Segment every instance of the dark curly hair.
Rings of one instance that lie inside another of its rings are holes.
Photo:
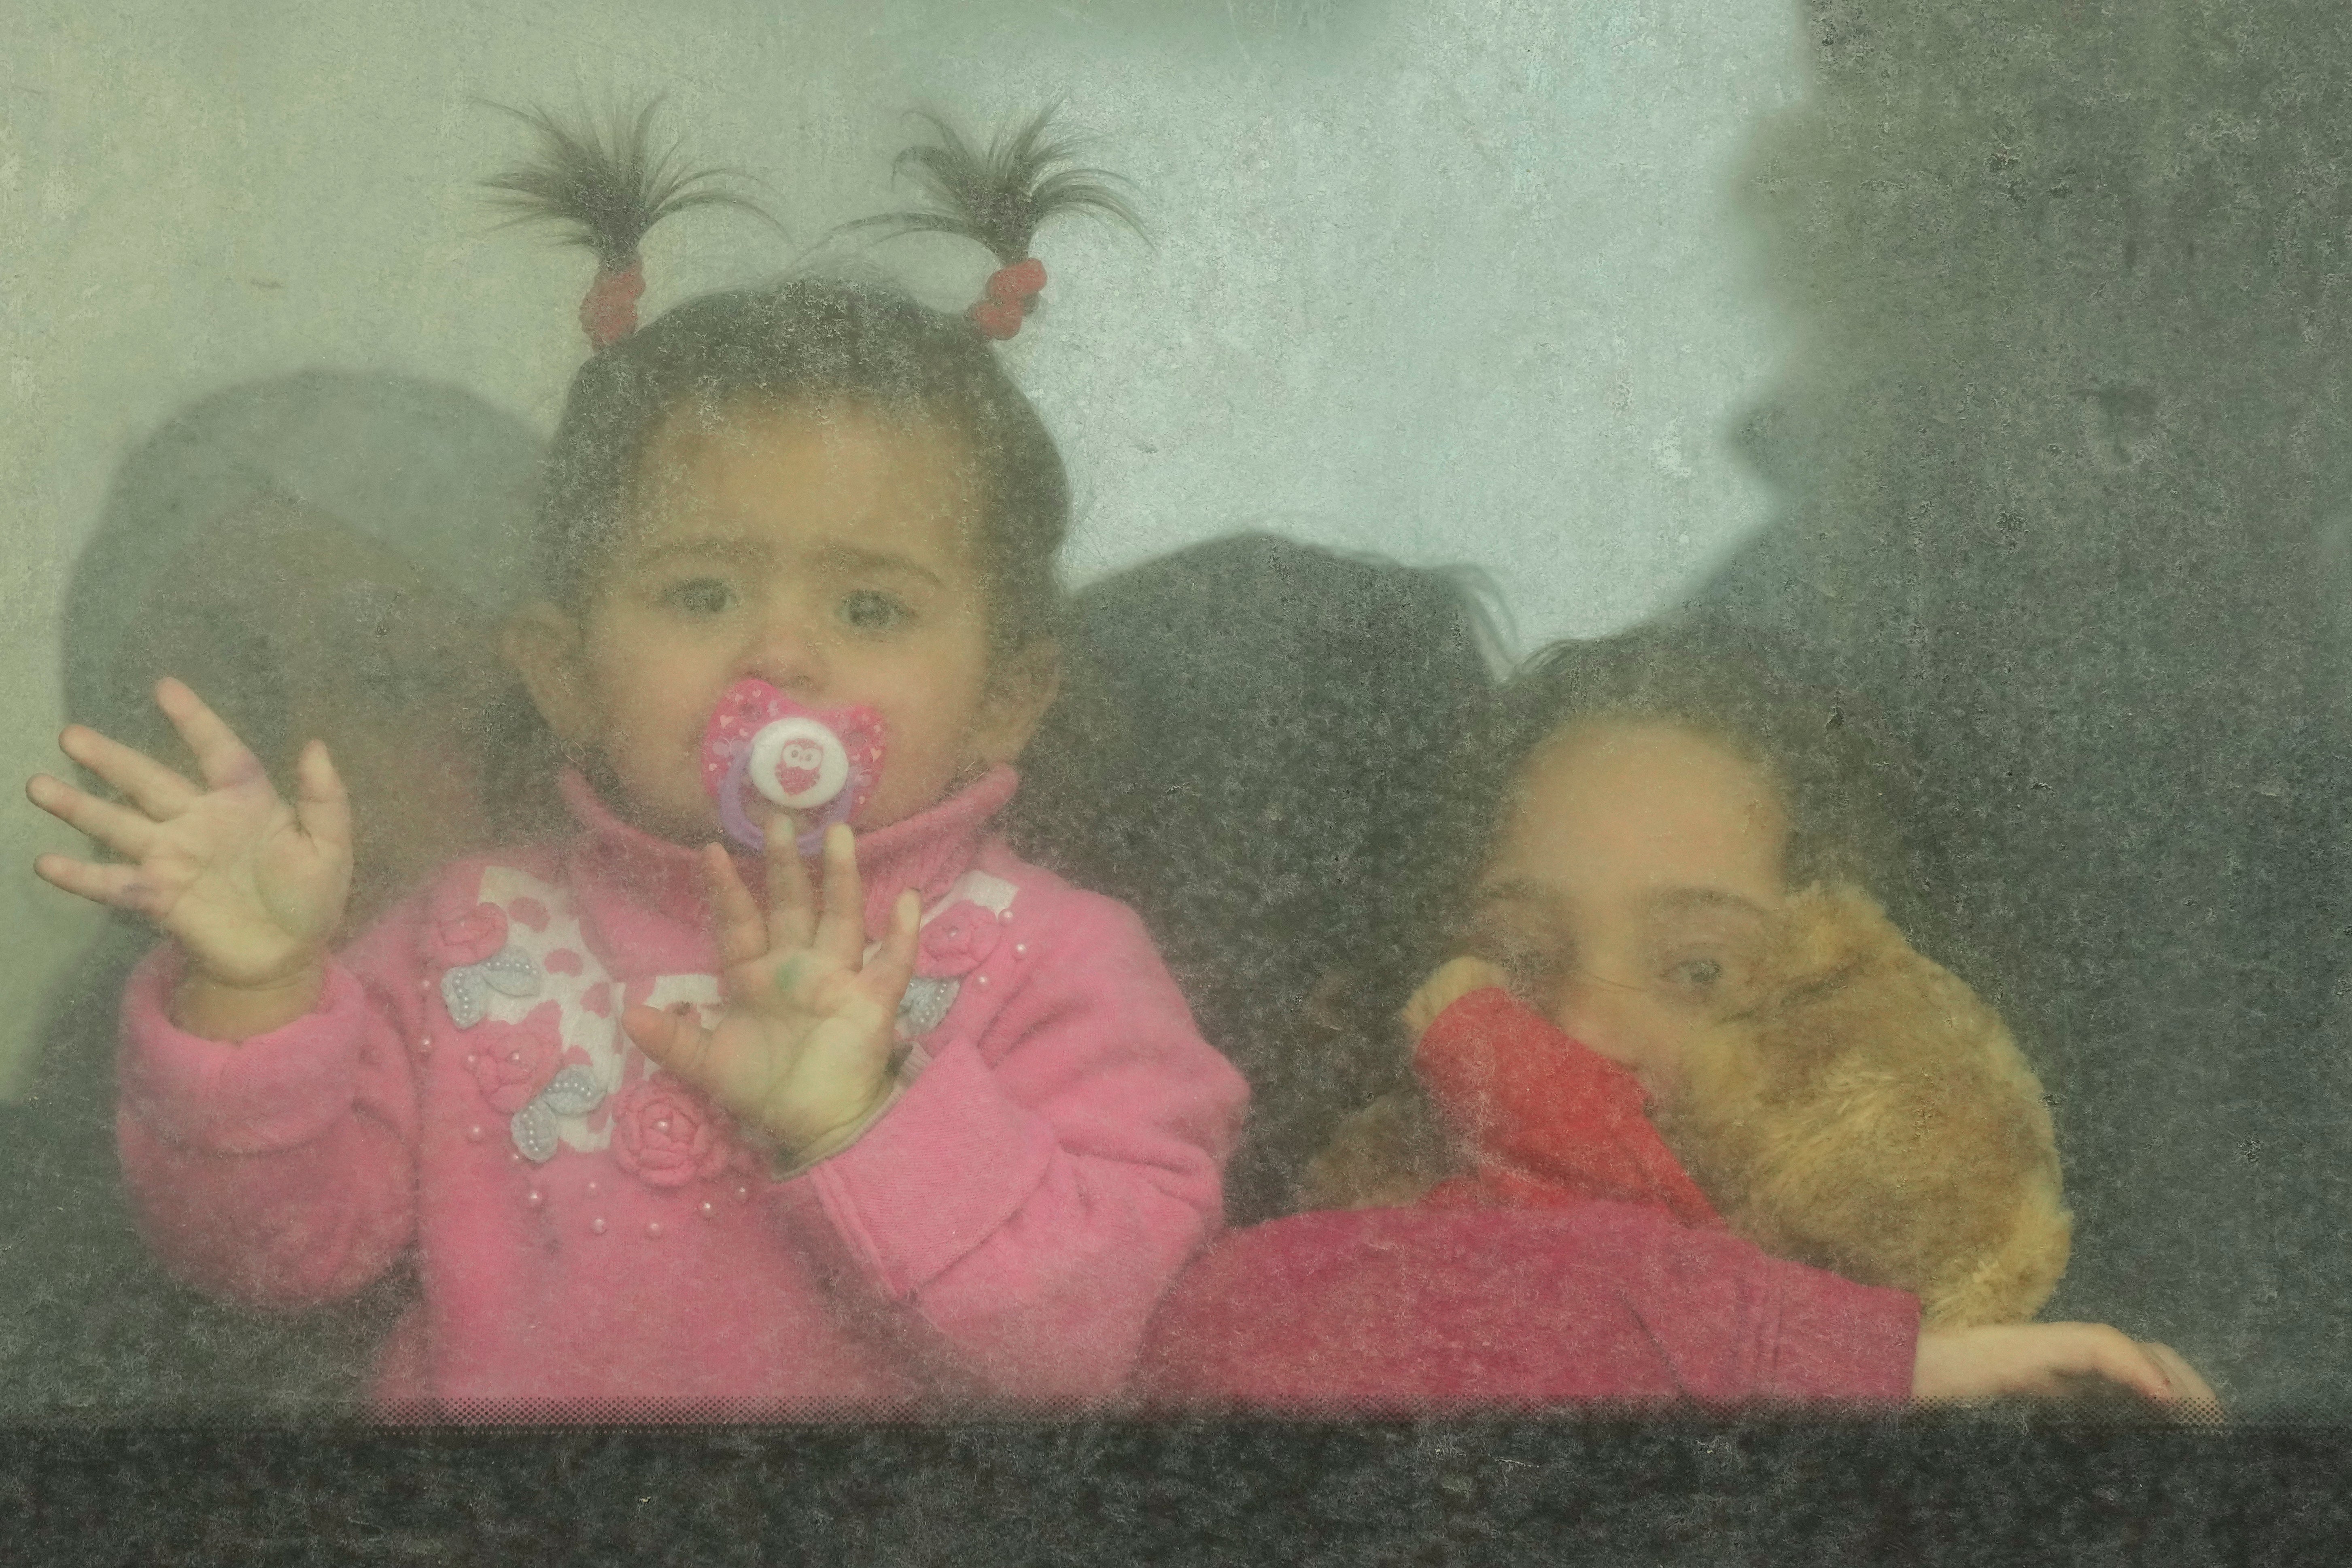
[[[1683,623],[1552,645],[1531,657],[1494,694],[1469,729],[1454,776],[1454,800],[1439,845],[1453,872],[1442,879],[1451,912],[1459,914],[1509,807],[1512,783],[1538,747],[1567,726],[1592,721],[1649,721],[1680,726],[1717,743],[1762,770],[1780,792],[1790,823],[1785,872],[1791,888],[1830,880],[1853,883],[1908,915],[1929,872],[1927,851],[1903,832],[1916,780],[1875,721],[1855,696],[1811,689],[1776,673],[1770,648],[1748,633],[1709,623]]]
[[[589,358],[574,379],[551,451],[538,537],[538,566],[543,589],[559,605],[577,606],[597,559],[630,507],[646,447],[662,421],[682,407],[846,400],[940,421],[968,443],[982,481],[982,556],[993,644],[1000,651],[1019,648],[1055,629],[1062,602],[1055,563],[1069,521],[1069,489],[1059,452],[1031,404],[1004,372],[992,348],[963,318],[936,311],[887,285],[799,278],[772,287],[720,292],[688,301]]]

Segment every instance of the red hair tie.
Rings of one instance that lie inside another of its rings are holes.
[[[1030,258],[1003,268],[990,276],[984,289],[985,299],[971,307],[966,313],[984,335],[996,340],[1008,340],[1015,336],[1029,308],[1029,300],[1042,291],[1046,282],[1046,271],[1039,260]]]
[[[637,323],[636,301],[646,288],[641,264],[634,260],[623,270],[612,271],[600,268],[581,303],[578,319],[593,350],[600,350],[636,331]]]

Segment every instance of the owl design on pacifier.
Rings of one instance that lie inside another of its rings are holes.
[[[764,851],[765,834],[759,823],[781,807],[808,825],[795,841],[803,857],[818,854],[825,830],[835,822],[848,822],[868,802],[882,774],[886,730],[879,715],[863,705],[820,711],[803,705],[765,681],[748,678],[727,689],[705,730],[701,752],[703,781],[718,807],[722,826],[732,839],[756,852]]]

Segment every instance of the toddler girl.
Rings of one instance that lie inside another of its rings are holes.
[[[1456,952],[1406,1007],[1424,1086],[1359,1116],[1312,1173],[1310,1202],[1421,1207],[1304,1216],[1232,1239],[1177,1289],[1153,1346],[1153,1386],[1182,1395],[1339,1399],[1683,1396],[1861,1399],[2034,1392],[2082,1372],[2120,1380],[2159,1400],[2210,1396],[2172,1352],[2089,1325],[1940,1326],[2030,1315],[2053,1283],[2066,1241],[2046,1116],[2021,1058],[1964,987],[1910,953],[1859,894],[1823,897],[1815,884],[1903,886],[1895,836],[1872,785],[1885,784],[1843,714],[1804,701],[1736,659],[1704,657],[1669,635],[1639,634],[1541,655],[1497,696],[1465,752],[1455,862],[1472,869]],[[1809,1079],[1724,1047],[1721,1032],[1790,999],[1753,995],[1796,954],[1834,956],[1798,1000],[1885,984],[1857,967],[1908,957],[1897,986],[1934,990],[1935,1006],[1825,1021],[1852,1042],[1830,1072]],[[1270,1296],[1273,1273],[1307,1282],[1305,1310],[1266,1331],[1228,1318],[1223,1305]],[[1958,1252],[1961,1268],[1901,1279],[1848,1266],[1859,1284],[1784,1260],[1909,1259]],[[1918,1289],[1932,1280],[1950,1311],[1922,1331]],[[1696,1173],[1741,1224],[1728,1235]],[[1305,1342],[1328,1335],[1346,1361],[1324,1359]],[[1937,1061],[1911,1050],[1921,1016]],[[1793,1139],[1750,1137],[1768,1124],[1797,1131]],[[1351,1321],[1379,1299],[1381,1325]],[[1739,1118],[1698,1114],[1738,1100]],[[1669,1142],[1644,1112],[1685,1134]]]
[[[68,729],[62,749],[129,798],[116,805],[37,777],[32,797],[123,858],[109,866],[44,857],[39,874],[72,892],[148,914],[171,937],[129,989],[120,1131],[126,1171],[153,1246],[190,1279],[263,1306],[340,1298],[412,1257],[422,1297],[385,1349],[377,1394],[394,1406],[684,1405],[716,1410],[908,1405],[952,1394],[1042,1399],[1098,1395],[1124,1376],[1149,1307],[1217,1222],[1221,1173],[1245,1089],[1205,1044],[1134,917],[1017,860],[987,828],[1016,786],[1011,765],[1055,692],[1055,555],[1067,521],[1066,480],[1053,443],[982,338],[1017,327],[1044,268],[1016,254],[972,321],[935,312],[887,289],[807,280],[696,300],[633,334],[636,237],[692,189],[645,153],[643,120],[614,154],[558,132],[548,165],[509,179],[582,225],[602,264],[583,318],[600,348],[577,376],[552,447],[542,518],[543,599],[510,623],[506,648],[566,757],[572,837],[457,864],[337,957],[326,954],[352,874],[344,795],[323,747],[303,752],[291,806],[230,730],[176,681],[156,694],[198,762],[202,786],[92,731]],[[950,137],[931,165],[962,176],[967,233],[1021,243],[1074,183],[1034,127],[987,167]],[[828,805],[769,754],[758,792],[736,789],[745,730],[783,724],[843,775]]]

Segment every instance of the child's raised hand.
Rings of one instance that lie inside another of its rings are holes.
[[[1912,1397],[1924,1403],[1973,1404],[2006,1396],[2065,1396],[2101,1383],[2125,1387],[2159,1408],[2189,1413],[2219,1411],[2212,1391],[2180,1355],[2162,1344],[2135,1342],[2115,1328],[2095,1324],[2065,1322],[2013,1324],[1922,1331],[1917,1338]]]
[[[54,853],[36,859],[37,875],[70,893],[145,915],[181,943],[193,978],[239,993],[289,994],[315,985],[329,942],[342,916],[352,876],[351,832],[345,791],[322,744],[312,741],[297,763],[297,798],[291,806],[278,795],[259,760],[184,683],[159,681],[155,698],[197,759],[205,788],[128,746],[81,726],[69,727],[60,735],[60,750],[120,792],[128,805],[101,800],[50,775],[37,775],[27,783],[30,800],[121,858],[119,863],[82,861]]]
[[[714,904],[728,1004],[716,1027],[705,1029],[689,1015],[631,1006],[622,1020],[630,1036],[653,1061],[710,1095],[723,1109],[775,1140],[796,1163],[806,1163],[845,1147],[884,1104],[892,1087],[898,1008],[913,972],[921,903],[913,889],[900,896],[889,934],[871,958],[865,957],[864,900],[850,829],[838,824],[828,831],[824,847],[824,912],[819,916],[789,823],[780,818],[766,834],[770,910],[764,920],[723,847],[707,847],[703,863]]]
[[[1449,1005],[1474,991],[1493,987],[1508,988],[1507,974],[1492,962],[1474,955],[1451,959],[1435,971],[1406,1003],[1402,1016],[1415,1041]]]

